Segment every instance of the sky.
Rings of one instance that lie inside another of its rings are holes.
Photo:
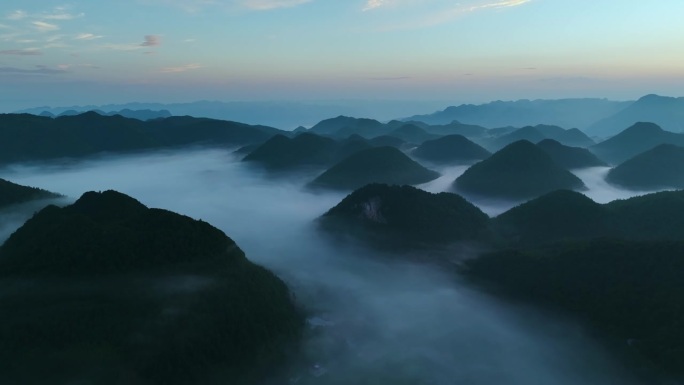
[[[604,97],[617,100],[631,100],[650,93],[679,97],[684,86],[684,0],[635,1],[617,0],[146,0],[95,1],[91,0],[7,0],[0,2],[0,111],[29,107],[137,102],[186,102],[198,100],[244,101],[383,100],[444,100],[456,104],[527,98]]]

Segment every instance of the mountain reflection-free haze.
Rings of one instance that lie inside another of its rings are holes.
[[[11,166],[3,169],[0,175],[18,183],[61,192],[73,199],[90,190],[115,189],[135,197],[149,207],[161,207],[207,221],[229,234],[244,250],[250,259],[271,269],[284,279],[295,293],[298,302],[310,312],[302,357],[293,364],[289,375],[293,383],[332,384],[366,383],[411,384],[636,384],[615,361],[574,322],[527,308],[503,303],[465,285],[455,275],[425,264],[414,264],[393,256],[330,240],[315,230],[314,220],[344,196],[338,193],[313,193],[302,190],[300,180],[272,179],[254,172],[225,150],[198,149],[183,152],[163,152],[145,155],[105,158],[58,165]],[[15,218],[1,214],[4,223],[22,224]],[[617,192],[596,190],[596,194],[621,194]],[[454,254],[454,260],[469,256]],[[9,231],[3,228],[2,236],[6,237]]]

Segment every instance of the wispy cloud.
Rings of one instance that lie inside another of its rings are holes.
[[[364,11],[368,11],[382,7],[386,2],[386,0],[367,0],[366,4],[362,10]]]
[[[77,35],[72,39],[77,40],[93,40],[98,39],[104,37],[101,35],[96,35],[89,33],[83,33]]]
[[[313,0],[243,0],[242,5],[246,8],[253,10],[269,10],[281,8],[286,8],[293,7],[307,3]]]
[[[7,55],[26,56],[35,56],[42,55],[42,52],[36,49],[15,49],[11,50],[1,50],[0,53],[2,55]]]
[[[197,69],[201,68],[203,67],[199,64],[194,63],[196,64],[189,64],[181,66],[173,67],[166,67],[161,69],[160,72],[165,73],[179,73]]]
[[[368,80],[379,81],[397,81],[408,80],[412,78],[408,76],[397,76],[395,77],[373,77],[367,78]]]
[[[61,28],[58,25],[52,24],[46,22],[40,21],[33,21],[31,24],[38,30],[42,32],[46,32],[58,30]]]
[[[0,74],[24,74],[47,75],[54,75],[67,73],[68,71],[64,69],[58,69],[50,68],[46,66],[39,65],[34,69],[24,69],[12,67],[0,67]]]
[[[208,8],[215,7],[231,10],[240,9],[244,9],[256,11],[265,11],[283,8],[293,7],[314,1],[315,0],[137,0],[143,3],[152,4],[157,4],[177,7],[191,13],[199,12]]]
[[[525,5],[534,0],[472,0],[470,1],[458,3],[454,6],[427,14],[418,15],[413,21],[384,27],[382,30],[412,29],[429,27],[454,21],[460,17],[473,13],[488,10],[493,10],[509,8]],[[415,5],[415,2],[401,2],[397,0],[368,0],[364,10],[370,10],[391,5],[401,9],[400,5]],[[421,5],[426,5],[422,1]],[[430,0],[424,1],[429,3]]]
[[[85,16],[85,14],[83,13],[76,14],[72,14],[64,12],[56,12],[54,13],[42,15],[40,17],[41,19],[50,20],[70,20],[78,18]]]
[[[161,45],[161,40],[160,36],[156,35],[146,35],[144,38],[144,42],[140,44],[140,46],[145,47],[157,46]]]
[[[6,19],[11,20],[20,20],[25,18],[29,16],[28,15],[25,11],[21,10],[17,10],[10,12],[6,17]]]

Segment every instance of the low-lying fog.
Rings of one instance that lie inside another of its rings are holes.
[[[467,286],[451,273],[439,271],[436,267],[416,265],[352,245],[333,244],[315,231],[312,221],[338,202],[345,195],[337,193],[314,194],[301,189],[304,179],[273,179],[247,168],[226,150],[199,150],[110,158],[49,167],[17,166],[0,170],[0,176],[17,183],[39,187],[78,198],[84,191],[114,189],[133,196],[148,206],[167,209],[209,222],[223,230],[238,243],[250,259],[273,270],[288,282],[302,305],[312,313],[303,367],[292,369],[291,383],[308,384],[472,384],[478,385],[619,384],[634,383],[608,354],[571,322],[515,305],[506,304]],[[622,191],[609,189],[592,179],[595,171],[581,175],[589,187],[590,197],[626,197]],[[25,219],[26,214],[10,214],[0,212],[0,236],[4,238]],[[465,168],[454,168],[444,177],[424,186],[431,191],[442,190]]]

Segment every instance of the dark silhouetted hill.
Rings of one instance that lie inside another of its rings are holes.
[[[399,138],[393,136],[385,135],[375,137],[369,140],[369,143],[375,146],[389,146],[398,148],[402,148],[406,146],[406,142]]]
[[[653,190],[673,188],[681,189],[684,188],[684,147],[677,146],[670,144],[662,144],[624,162],[616,167],[610,170],[606,178],[610,183],[634,190]]]
[[[187,117],[175,117],[151,120],[145,122],[120,116],[103,116],[95,112],[88,112],[79,115],[58,117],[54,119],[27,114],[0,114],[0,163],[33,161],[69,157],[81,157],[106,152],[116,153],[192,145],[197,144],[235,146],[263,142],[280,131],[269,127],[247,125],[233,122]]]
[[[145,121],[147,120],[168,118],[173,115],[167,110],[163,110],[155,111],[147,109],[141,110],[123,109],[119,111],[113,111],[105,114],[109,116],[119,115],[127,118],[131,118]]]
[[[61,197],[61,195],[37,188],[33,187],[22,186],[0,178],[0,208],[12,205],[35,200],[57,198]]]
[[[629,127],[639,122],[652,122],[660,126],[665,130],[673,132],[680,132],[684,131],[684,97],[677,98],[654,95],[646,95],[622,110],[610,116],[600,120],[587,128],[586,132],[593,136],[606,138],[617,134],[622,131],[625,127]]]
[[[488,151],[461,135],[448,135],[436,139],[427,141],[418,147],[413,151],[412,155],[420,159],[435,163],[452,165],[469,164],[480,160],[485,159],[491,155]]]
[[[480,141],[491,151],[497,151],[506,146],[514,142],[521,140],[525,140],[536,143],[545,139],[552,139],[567,146],[582,147],[587,147],[595,144],[590,138],[577,129],[566,130],[560,127],[545,125],[538,125],[533,127],[529,126],[517,129],[511,130],[504,128],[502,135],[497,135],[496,130],[489,130],[491,137]]]
[[[523,140],[513,143],[486,159],[470,167],[464,174],[457,178],[454,184],[457,191],[478,196],[501,199],[531,199],[558,189],[568,189],[575,190],[585,188],[583,182],[571,173],[555,163],[543,150],[528,141]]]
[[[327,165],[334,161],[334,155],[339,147],[339,143],[333,139],[309,133],[304,133],[293,138],[289,138],[283,135],[276,135],[264,143],[246,156],[243,161],[258,164],[270,170],[277,171],[283,171],[292,170],[310,167],[322,167]]]
[[[637,155],[653,148],[661,144],[671,144],[679,146],[684,146],[684,134],[675,133],[663,130],[661,127],[653,123],[639,122],[628,128],[611,138],[591,147],[590,150],[601,159],[613,164],[619,164]]]
[[[456,194],[448,193],[433,194],[408,186],[392,186],[381,184],[371,184],[355,191],[344,199],[320,218],[321,226],[335,235],[348,234],[383,248],[422,247],[429,247],[463,241],[478,241],[488,237],[488,217],[478,208]]]
[[[641,242],[604,239],[579,243],[566,243],[535,251],[502,251],[489,254],[467,261],[467,271],[470,276],[492,283],[509,296],[513,296],[555,309],[560,309],[570,312],[599,330],[618,347],[643,359],[632,363],[632,368],[639,363],[649,369],[653,366],[668,374],[678,377],[684,376],[684,330],[681,326],[684,321],[684,287],[681,283],[681,277],[684,272],[684,242]]]
[[[0,278],[2,285],[0,336],[0,377],[4,383],[44,383],[47,377],[51,383],[69,383],[75,378],[88,383],[148,383],[153,384],[223,383],[251,384],[272,373],[283,363],[301,333],[304,320],[292,302],[289,290],[274,274],[250,262],[234,241],[209,224],[164,210],[148,208],[132,198],[113,191],[86,193],[73,205],[62,208],[49,206],[39,212],[12,235],[0,249]]]
[[[429,170],[412,160],[401,151],[393,147],[376,147],[357,152],[336,164],[318,177],[311,183],[311,187],[321,187],[348,190],[352,190],[371,183],[404,184],[419,184],[428,182],[439,177],[439,173]]]
[[[451,135],[461,135],[467,138],[481,138],[488,135],[488,130],[482,126],[459,123],[461,122],[455,121],[448,124],[440,125],[428,125],[424,123],[415,121],[407,122],[416,125],[421,123],[425,126],[421,127],[429,133],[442,136]]]
[[[536,144],[536,145],[549,155],[555,163],[566,169],[575,169],[593,167],[606,166],[607,164],[599,159],[592,153],[588,150],[584,148],[567,146],[560,143],[552,139],[545,139]]]
[[[309,132],[320,135],[325,135],[339,137],[347,137],[353,134],[357,134],[365,138],[370,138],[385,133],[384,125],[376,120],[372,119],[356,118],[344,116],[337,116],[339,117],[324,120],[311,127]]]
[[[411,124],[405,124],[400,127],[395,129],[388,133],[388,135],[399,138],[409,143],[420,144],[427,140],[436,139],[438,135],[430,134],[424,129],[418,126]]]
[[[684,191],[660,192],[627,199],[614,201],[607,204],[598,204],[578,192],[558,190],[517,206],[493,219],[494,228],[503,240],[512,246],[539,247],[552,242],[574,240],[584,240],[608,237],[614,237],[633,240],[663,240],[684,241]]]
[[[567,190],[557,190],[544,195],[515,207],[493,219],[494,227],[499,235],[510,244],[527,246],[544,244],[561,240],[574,239],[588,239],[605,236],[613,224],[613,218],[610,218],[606,208],[578,192]]]

